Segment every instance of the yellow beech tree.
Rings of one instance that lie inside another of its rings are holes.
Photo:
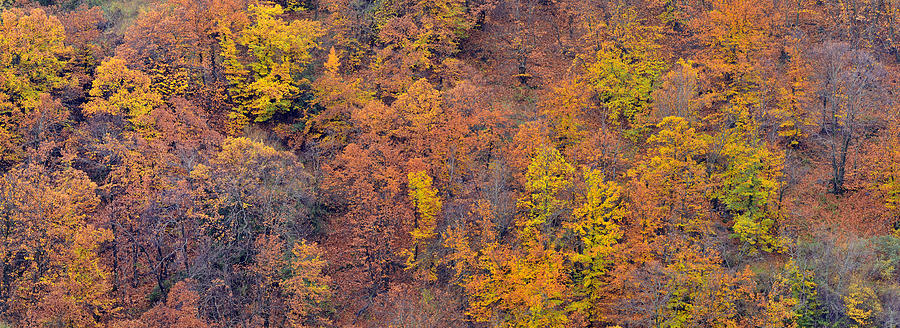
[[[554,220],[567,205],[565,200],[558,196],[572,185],[571,179],[575,170],[565,159],[555,147],[544,147],[537,150],[528,167],[526,174],[526,189],[529,193],[519,201],[518,206],[526,211],[525,218],[520,224],[522,228],[522,233],[527,235],[543,231],[547,225],[552,225]]]
[[[409,195],[416,209],[417,214],[414,228],[411,233],[413,239],[414,247],[413,251],[408,254],[407,265],[411,267],[416,267],[422,264],[430,265],[431,259],[431,253],[428,249],[430,240],[434,239],[438,235],[435,231],[437,224],[437,218],[441,211],[442,205],[441,199],[437,194],[437,189],[432,186],[432,178],[424,171],[416,171],[408,173],[408,181]],[[425,251],[425,257],[420,256],[421,251]]]
[[[325,149],[336,149],[347,144],[353,129],[350,119],[353,112],[365,106],[373,98],[373,94],[361,88],[361,80],[347,80],[341,73],[341,58],[336,50],[332,47],[324,64],[325,72],[313,84],[313,91],[315,98],[312,103],[320,110],[313,112],[309,112],[304,127],[305,137],[312,140]]]
[[[721,171],[714,174],[718,188],[712,193],[722,201],[733,216],[732,228],[736,237],[746,244],[748,252],[754,253],[758,251],[775,252],[782,250],[785,242],[777,234],[777,222],[780,218],[778,211],[778,197],[782,184],[780,180],[784,160],[783,155],[768,149],[765,144],[746,133],[741,133],[739,128],[726,130],[718,140],[722,143],[718,148],[724,167]]]
[[[66,85],[67,80],[62,69],[66,66],[65,56],[72,50],[64,44],[65,36],[63,26],[56,17],[47,15],[43,10],[38,8],[27,11],[16,8],[0,12],[0,164],[11,165],[21,160],[23,154],[21,129],[26,115],[40,106],[42,102],[41,95]]]
[[[89,92],[91,100],[83,106],[83,113],[89,116],[104,114],[126,117],[139,131],[149,127],[149,121],[145,119],[152,110],[162,104],[162,97],[151,89],[151,80],[148,75],[138,70],[131,70],[123,59],[114,56],[97,67],[92,87]]]
[[[20,9],[3,10],[0,16],[0,50],[0,78],[0,113],[7,113],[15,107],[20,107],[27,110],[35,108],[39,103],[39,94],[64,85],[66,80],[61,71],[66,64],[62,57],[72,50],[64,44],[65,34],[62,24],[56,17],[47,15],[42,9],[33,9],[27,12]]]
[[[326,262],[322,257],[322,250],[315,244],[302,240],[296,243],[291,251],[291,260],[289,261],[290,277],[281,284],[289,297],[289,322],[295,327],[325,327],[331,325],[327,319],[328,309],[328,303],[331,299],[333,292],[329,286],[331,280],[324,272]]]
[[[604,181],[603,174],[598,170],[584,170],[586,187],[583,204],[573,211],[574,221],[570,227],[580,239],[576,252],[571,253],[570,258],[574,266],[572,289],[576,294],[576,299],[570,306],[573,310],[581,312],[592,321],[603,320],[602,310],[603,304],[610,295],[605,290],[608,279],[607,275],[612,267],[616,258],[616,253],[619,249],[618,240],[624,235],[616,221],[621,221],[626,213],[621,197],[621,188],[615,181]]]
[[[855,323],[851,326],[855,328],[872,327],[877,327],[873,319],[880,314],[883,309],[878,296],[872,288],[854,281],[849,287],[848,292],[843,298],[846,307],[847,315]]]
[[[544,237],[544,229],[550,220],[562,209],[563,202],[558,199],[560,192],[569,187],[574,170],[554,147],[543,147],[534,154],[526,174],[526,188],[530,193],[521,199],[518,205],[526,211],[516,224],[516,236],[512,242],[502,244],[490,237],[475,257],[474,271],[465,281],[464,285],[470,298],[468,313],[476,322],[498,322],[500,327],[566,327],[569,322],[566,306],[567,283],[565,254],[555,249],[552,240],[555,236]],[[459,251],[471,251],[463,240],[451,240]],[[483,236],[493,236],[489,227]]]
[[[83,172],[69,168],[52,173],[37,167],[20,165],[7,172],[0,180],[0,208],[4,229],[0,237],[0,260],[8,272],[18,272],[0,277],[0,301],[6,310],[4,318],[12,318],[31,326],[51,326],[88,327],[96,325],[101,316],[108,315],[112,305],[110,277],[98,254],[98,246],[112,239],[111,231],[97,227],[99,223],[89,215],[101,202],[95,191],[97,187]]]
[[[658,27],[646,25],[638,18],[636,10],[627,6],[618,9],[607,28],[611,41],[602,43],[592,58],[585,58],[587,63],[584,68],[584,73],[578,79],[580,84],[589,89],[599,102],[597,106],[604,118],[615,124],[630,127],[638,116],[648,114],[651,107],[651,94],[653,87],[666,65],[657,54],[659,34]]]
[[[650,198],[635,200],[651,207],[652,215],[648,215],[648,230],[660,223],[649,223],[655,219],[663,219],[662,224],[670,224],[686,231],[702,229],[705,224],[701,217],[705,202],[704,195],[708,186],[706,168],[700,161],[708,152],[711,141],[709,136],[696,131],[685,118],[673,116],[665,118],[658,124],[661,130],[646,140],[653,146],[642,161],[627,173],[636,178],[638,183],[633,192],[647,191],[641,198]]]
[[[301,95],[301,87],[309,84],[308,80],[301,75],[312,58],[310,51],[318,47],[317,39],[324,33],[319,22],[303,19],[287,22],[280,18],[284,13],[284,9],[278,5],[251,5],[249,9],[251,17],[250,23],[235,31],[223,22],[219,28],[219,41],[224,63],[224,72],[229,84],[228,94],[235,108],[229,115],[232,132],[236,132],[250,121],[263,122],[269,120],[275,113],[291,111],[301,106],[295,102]]]
[[[539,235],[528,235],[520,233],[517,239],[518,248],[514,249],[496,244],[491,244],[483,251],[476,263],[477,273],[470,277],[465,285],[470,298],[468,313],[476,322],[498,322],[500,327],[532,328],[543,327],[566,327],[569,320],[566,314],[565,303],[566,295],[565,258],[562,253],[545,247],[543,237]]]

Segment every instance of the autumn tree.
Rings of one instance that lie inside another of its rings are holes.
[[[83,172],[70,168],[49,172],[39,167],[29,166],[18,166],[5,174],[0,185],[2,196],[0,203],[5,218],[2,250],[3,270],[1,286],[4,319],[35,325],[65,325],[88,326],[97,324],[97,320],[111,313],[113,303],[108,269],[98,255],[100,245],[111,239],[111,233],[89,215],[100,203],[95,184],[89,180]]]
[[[236,22],[221,22],[218,29],[225,75],[228,81],[228,94],[235,109],[229,115],[231,133],[236,133],[250,121],[263,122],[268,120],[277,113],[303,110],[303,104],[298,102],[302,93],[301,88],[308,88],[308,79],[302,76],[308,63],[312,60],[310,51],[318,47],[317,39],[321,36],[322,30],[318,22],[304,19],[287,22],[281,18],[285,11],[280,5],[250,5],[249,10],[251,15],[250,21],[243,25]]]
[[[117,55],[134,67],[146,72],[152,81],[152,88],[166,98],[174,96],[199,96],[210,102],[208,93],[217,90],[221,72],[217,35],[217,22],[229,20],[240,21],[246,6],[243,1],[234,0],[220,1],[197,1],[171,0],[149,5],[123,33],[123,44],[117,48]]]
[[[474,266],[475,272],[465,280],[465,287],[470,298],[468,314],[476,321],[499,321],[501,327],[564,327],[569,321],[565,307],[565,296],[567,292],[564,254],[556,249],[555,236],[549,228],[560,224],[554,220],[562,209],[563,203],[559,195],[569,186],[573,169],[554,147],[543,147],[535,153],[526,175],[528,193],[520,199],[519,205],[524,211],[516,223],[516,233],[513,245],[498,244],[499,240],[487,239],[488,244],[481,250]]]
[[[784,78],[780,81],[778,89],[778,103],[772,114],[781,120],[777,126],[778,136],[782,137],[788,146],[795,147],[800,145],[810,133],[814,117],[813,112],[814,90],[812,69],[813,69],[812,57],[808,48],[801,36],[790,36],[785,52],[789,57]]]
[[[586,62],[583,75],[579,77],[580,84],[591,90],[593,95],[600,102],[594,106],[600,111],[600,117],[616,125],[631,126],[639,116],[649,114],[651,106],[651,92],[665,65],[657,52],[659,47],[658,43],[659,33],[658,28],[641,21],[633,8],[621,8],[608,27],[609,41],[603,42],[593,57],[585,58]]]
[[[404,248],[408,250],[410,235],[406,232],[415,220],[415,209],[408,201],[405,175],[398,167],[395,161],[399,158],[399,153],[389,147],[376,144],[365,147],[351,142],[325,169],[327,180],[322,184],[333,206],[340,206],[340,210],[327,222],[330,228],[324,245],[330,261],[335,267],[332,276],[338,288],[336,294],[345,307],[338,315],[340,319],[352,321],[364,314],[374,303],[376,298],[388,289],[388,283],[404,266],[407,257],[402,256]]]
[[[614,181],[605,181],[602,172],[598,170],[585,170],[584,175],[585,187],[583,204],[572,212],[575,219],[570,226],[579,240],[575,251],[570,254],[574,271],[571,291],[576,297],[569,307],[575,311],[581,313],[591,321],[604,321],[610,294],[608,290],[609,274],[618,258],[619,241],[624,235],[619,225],[625,217],[626,211],[623,200],[621,186]]]
[[[141,118],[146,127],[138,131],[125,120],[124,113],[87,115],[83,128],[76,130],[64,144],[63,152],[79,158],[73,165],[86,172],[97,184],[105,197],[103,206],[95,215],[109,221],[114,238],[106,249],[105,257],[110,259],[117,300],[125,306],[146,309],[162,299],[172,285],[174,276],[182,273],[192,262],[195,251],[194,244],[202,234],[191,211],[194,206],[188,176],[191,170],[215,151],[223,137],[212,130],[195,106],[182,99],[172,99],[172,105],[159,105]]]
[[[437,194],[437,190],[432,186],[432,178],[422,171],[408,173],[409,186],[409,195],[416,209],[417,215],[414,227],[411,233],[414,245],[414,250],[410,252],[409,258],[406,264],[411,267],[417,267],[421,262],[426,265],[430,265],[432,254],[427,248],[429,242],[437,236],[436,230],[438,217],[441,211],[442,203]],[[425,255],[420,257],[420,250]],[[422,269],[433,269],[426,267]]]
[[[269,287],[285,284],[280,276],[271,284],[258,284],[264,276],[290,269],[291,264],[275,265],[267,259],[291,256],[293,248],[278,245],[298,243],[315,229],[315,223],[310,219],[311,194],[308,175],[294,155],[246,138],[229,138],[223,142],[221,150],[211,158],[208,164],[198,164],[190,173],[195,189],[197,208],[194,213],[205,236],[205,247],[209,247],[204,256],[195,260],[196,276],[203,277],[205,295],[213,300],[218,313],[229,313],[229,320],[236,323],[260,321],[285,322],[287,314],[266,310],[270,303],[260,303],[269,299],[268,294],[283,292]],[[272,272],[261,272],[247,266],[245,262],[261,265],[268,263]],[[308,261],[310,249],[301,248],[295,256],[300,261]],[[309,279],[303,275],[319,274],[319,270],[307,272],[303,269],[296,274]],[[294,282],[294,289],[301,293],[306,286],[299,282]],[[311,310],[300,310],[300,316]],[[243,260],[256,257],[259,261]],[[313,281],[315,285],[323,281]],[[215,319],[226,320],[222,316]],[[232,289],[242,291],[236,293]]]
[[[685,118],[671,116],[665,118],[659,123],[660,131],[646,140],[653,146],[645,159],[627,173],[636,178],[639,184],[636,188],[646,188],[652,198],[644,200],[654,213],[647,216],[646,220],[665,220],[645,227],[649,229],[655,229],[657,224],[671,225],[687,231],[704,227],[703,209],[706,207],[702,199],[707,187],[706,169],[701,160],[708,151],[711,143],[710,137],[697,131]]]
[[[441,71],[443,64],[443,60],[459,51],[459,43],[467,34],[473,24],[466,6],[467,2],[460,0],[439,0],[433,1],[411,0],[385,2],[377,7],[373,15],[376,31],[374,31],[378,47],[370,65],[373,75],[378,78],[380,86],[388,96],[399,95],[415,81],[415,77],[432,72]]]
[[[196,327],[203,328],[211,326],[202,318],[199,310],[200,294],[193,290],[193,281],[187,279],[175,283],[169,291],[165,302],[161,302],[149,310],[145,312],[136,320],[126,320],[113,323],[111,327],[122,328],[129,328],[174,327],[183,328]]]
[[[150,127],[146,118],[151,111],[162,103],[162,97],[151,89],[151,79],[143,72],[129,68],[125,60],[113,57],[97,67],[96,75],[89,93],[91,100],[84,105],[83,112],[87,116],[105,114],[127,118],[136,130],[146,133]]]
[[[468,314],[474,321],[483,322],[499,321],[501,327],[564,327],[569,321],[564,306],[566,291],[564,268],[565,257],[559,252],[544,246],[545,241],[541,235],[522,231],[516,241],[517,247],[502,246],[494,242],[480,251],[475,267],[476,272],[466,278],[464,286],[470,298]]]
[[[700,104],[698,95],[699,71],[693,67],[695,63],[680,58],[673,67],[666,74],[661,77],[661,83],[652,93],[655,110],[655,114],[659,117],[674,116],[689,118],[697,114]]]
[[[778,234],[778,222],[781,218],[778,202],[780,190],[783,186],[781,180],[783,161],[783,155],[769,149],[763,141],[754,136],[756,123],[745,115],[742,120],[736,123],[737,127],[723,131],[716,139],[717,144],[711,158],[711,166],[714,171],[713,176],[719,188],[712,193],[733,216],[732,228],[736,237],[747,244],[749,253],[760,251],[775,252],[783,250],[785,242]]]
[[[282,284],[288,299],[290,311],[288,317],[290,323],[296,327],[323,327],[330,324],[329,318],[333,293],[332,288],[328,285],[332,282],[324,272],[326,263],[323,257],[323,252],[316,244],[300,241],[294,245],[291,251],[291,260],[288,262],[291,274]]]
[[[879,142],[876,143],[872,152],[876,155],[872,175],[876,181],[868,187],[879,192],[883,200],[884,205],[892,214],[897,212],[900,205],[900,176],[898,170],[898,163],[900,163],[900,134],[897,130],[900,126],[896,123],[891,123],[889,128]]]
[[[36,8],[29,11],[18,9],[4,10],[0,15],[0,49],[4,49],[0,55],[0,108],[0,164],[9,165],[21,160],[23,155],[20,123],[24,117],[41,104],[41,95],[68,84],[63,69],[66,64],[65,56],[72,50],[64,44],[65,34],[62,24],[56,17],[50,16],[42,9]]]
[[[56,17],[47,15],[42,9],[34,9],[28,12],[18,9],[2,11],[2,45],[5,50],[1,58],[4,71],[2,109],[7,114],[17,107],[24,111],[31,110],[38,104],[39,94],[61,86],[66,82],[61,71],[66,63],[63,57],[71,50],[64,44],[65,34],[62,25]]]
[[[537,150],[526,173],[526,189],[529,193],[519,201],[519,207],[526,211],[526,219],[521,222],[523,233],[529,234],[539,232],[547,233],[549,228],[560,224],[556,220],[567,206],[564,194],[571,185],[571,178],[575,170],[562,156],[556,148],[546,147]]]
[[[658,325],[672,327],[729,325],[737,315],[736,305],[747,296],[741,291],[746,279],[745,275],[736,273],[720,266],[720,255],[710,244],[715,238],[715,221],[711,220],[709,203],[705,199],[710,186],[705,160],[712,144],[712,138],[696,130],[686,118],[671,116],[663,119],[658,125],[659,131],[648,138],[650,150],[629,172],[629,213],[635,218],[622,228],[623,236],[622,248],[632,262],[614,267],[609,288],[623,293],[617,302],[623,309],[612,313],[611,317],[622,322],[640,325]]]
[[[830,185],[830,192],[840,194],[846,191],[845,186],[848,160],[851,145],[865,130],[864,124],[869,117],[878,117],[885,100],[882,82],[885,72],[880,63],[871,55],[862,50],[853,50],[848,45],[839,43],[828,43],[818,51],[823,64],[817,75],[818,91],[817,95],[820,109],[819,125],[823,136],[822,141],[831,170]]]
[[[764,87],[768,82],[764,76],[766,70],[761,59],[771,53],[770,35],[774,34],[774,23],[778,17],[769,1],[765,6],[752,1],[738,0],[720,0],[711,3],[712,9],[695,18],[691,23],[697,31],[697,38],[706,46],[697,61],[702,63],[709,83],[700,91],[705,94],[704,104],[715,111],[705,114],[716,123],[727,125],[741,115],[749,115],[755,118],[765,116],[765,111],[762,107]]]
[[[313,103],[315,110],[311,111],[304,125],[304,142],[311,146],[330,152],[336,151],[351,141],[352,131],[351,116],[373,99],[374,94],[362,88],[362,79],[352,79],[343,74],[346,68],[343,63],[346,59],[332,47],[324,64],[325,72],[313,84],[313,92],[315,96]]]

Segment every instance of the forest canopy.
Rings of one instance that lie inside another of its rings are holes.
[[[0,327],[516,327],[899,327],[900,319],[900,0],[0,0]]]

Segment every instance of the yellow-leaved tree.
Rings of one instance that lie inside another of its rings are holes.
[[[13,168],[0,179],[0,211],[3,225],[7,227],[0,236],[0,260],[7,269],[18,274],[0,276],[0,283],[7,291],[0,298],[5,310],[4,316],[19,321],[28,326],[93,327],[112,310],[110,274],[98,254],[99,246],[113,239],[111,231],[98,227],[100,223],[90,215],[101,202],[96,192],[97,187],[84,172],[72,168],[51,172],[39,167],[22,164]]]
[[[685,231],[701,231],[706,224],[702,212],[705,201],[703,196],[708,185],[706,169],[701,160],[708,152],[711,140],[709,136],[697,131],[686,118],[674,116],[665,117],[658,125],[661,131],[648,138],[648,142],[653,145],[644,159],[627,173],[636,178],[637,182],[631,192],[638,193],[645,190],[639,204],[649,212],[641,217],[648,231],[667,224]]]
[[[572,287],[576,296],[569,308],[581,313],[591,321],[603,320],[603,304],[611,295],[605,291],[609,279],[607,275],[617,257],[616,253],[619,249],[618,240],[624,235],[616,221],[621,221],[626,213],[621,194],[621,187],[614,181],[604,181],[602,172],[595,169],[586,169],[584,173],[586,186],[583,204],[572,212],[575,220],[570,227],[580,240],[575,251],[571,253],[570,258],[574,265]]]
[[[288,314],[289,320],[293,327],[324,327],[332,324],[327,320],[329,312],[328,303],[331,299],[333,292],[329,286],[331,279],[324,272],[326,262],[322,257],[323,251],[315,244],[302,240],[296,243],[291,251],[291,260],[289,261],[290,277],[281,284],[284,291],[288,296],[288,301],[290,310]]]
[[[275,113],[286,112],[300,108],[300,104],[296,103],[302,93],[301,87],[308,87],[309,81],[302,75],[312,58],[310,51],[318,47],[317,39],[324,33],[320,22],[303,19],[287,22],[279,17],[284,14],[284,9],[278,5],[250,5],[251,18],[249,24],[232,29],[227,22],[221,23],[219,29],[219,43],[222,50],[225,76],[228,81],[228,94],[234,110],[229,114],[230,130],[235,134],[252,120],[258,122],[268,121]]]
[[[520,224],[523,234],[527,235],[542,231],[546,225],[551,224],[559,215],[562,208],[566,206],[567,201],[558,196],[572,185],[571,178],[575,170],[565,159],[555,147],[545,147],[537,150],[528,167],[526,174],[526,188],[528,194],[519,200],[518,206],[526,211],[525,218]]]
[[[417,214],[414,228],[411,232],[413,240],[413,251],[408,251],[407,266],[411,268],[418,268],[427,270],[431,273],[432,253],[430,250],[430,241],[434,239],[437,235],[435,231],[437,224],[437,218],[441,211],[442,207],[442,203],[437,190],[432,184],[432,178],[424,171],[417,171],[408,173],[408,181],[409,195],[416,209]],[[429,274],[429,277],[436,279],[433,274]]]
[[[628,127],[637,122],[638,116],[649,114],[651,106],[651,92],[666,64],[657,53],[660,35],[658,27],[647,25],[639,18],[635,9],[630,7],[622,7],[617,9],[607,28],[610,39],[615,40],[601,43],[594,56],[587,58],[583,74],[577,78],[578,83],[590,91],[598,102],[597,107],[601,112],[603,118],[608,120],[614,124]]]
[[[114,57],[105,61],[97,67],[91,90],[89,91],[90,101],[84,105],[83,113],[88,116],[103,114],[126,117],[132,123],[136,130],[144,132],[151,124],[147,116],[152,110],[162,104],[162,97],[151,89],[151,78],[143,72],[129,68],[125,60],[118,57]]]
[[[878,326],[875,320],[883,309],[878,296],[872,288],[858,282],[855,282],[850,285],[847,293],[843,298],[846,308],[846,314],[855,323],[851,326],[855,328],[874,327]]]
[[[556,236],[545,236],[543,232],[563,210],[564,201],[559,198],[560,194],[571,185],[571,179],[574,169],[554,147],[542,147],[534,154],[526,174],[526,189],[529,193],[519,200],[519,207],[525,210],[517,225],[515,242],[501,246],[497,241],[489,243],[479,254],[475,267],[475,272],[464,284],[470,297],[469,315],[477,322],[499,322],[499,327],[565,327],[570,322],[565,305],[568,292],[566,270],[566,255],[553,246],[552,239]]]
[[[745,116],[738,122],[737,127],[724,131],[719,135],[716,156],[709,157],[717,160],[710,164],[717,171],[713,174],[717,187],[713,192],[714,197],[722,201],[733,217],[733,226],[734,236],[744,242],[748,253],[755,253],[759,251],[776,252],[783,250],[785,243],[778,235],[777,223],[780,218],[778,202],[780,190],[783,184],[780,180],[784,163],[783,153],[771,150],[764,143],[753,136],[755,121]]]
[[[0,50],[0,78],[0,113],[8,113],[14,108],[19,107],[28,110],[35,108],[40,102],[39,95],[67,83],[62,71],[66,63],[63,57],[72,50],[64,44],[65,34],[63,26],[56,17],[47,15],[42,9],[33,9],[28,12],[18,9],[4,10],[0,16]]]
[[[65,58],[72,50],[64,44],[65,34],[62,24],[56,17],[47,15],[42,9],[37,8],[29,11],[13,8],[0,12],[0,70],[0,165],[11,165],[22,159],[24,152],[22,145],[23,141],[23,126],[27,115],[41,106],[42,96],[55,89],[63,86],[68,82],[63,69],[66,64]]]

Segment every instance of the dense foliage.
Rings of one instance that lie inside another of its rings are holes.
[[[0,327],[802,327],[899,327],[900,320],[900,2],[891,0],[0,0]]]

